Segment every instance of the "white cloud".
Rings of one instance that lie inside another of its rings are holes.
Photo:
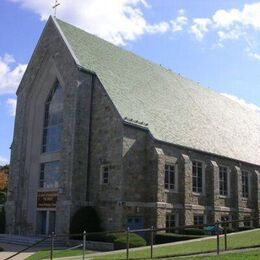
[[[17,64],[16,65],[15,60],[12,55],[6,54],[2,57],[0,57],[0,94],[13,93],[15,92],[18,86],[23,75],[27,65],[21,64]]]
[[[221,9],[216,11],[212,16],[212,17],[194,18],[189,31],[191,33],[195,36],[198,41],[200,41],[205,37],[206,33],[215,33],[217,37],[217,42],[213,45],[216,47],[223,47],[225,41],[235,41],[239,40],[243,41],[246,45],[245,51],[248,56],[256,60],[260,60],[260,53],[255,50],[259,48],[259,41],[258,41],[260,30],[260,1],[252,4],[246,4],[240,9],[231,9],[227,10]],[[252,44],[248,40],[249,37],[256,43],[252,48]]]
[[[257,31],[260,31],[260,2],[257,3],[249,4],[245,4],[241,10],[237,9],[223,10],[224,9],[219,10],[218,9],[212,17],[213,25],[213,27],[216,28],[229,31],[233,31],[235,27],[236,31],[249,29],[248,28],[252,28]]]
[[[190,29],[190,32],[195,36],[197,40],[201,41],[203,38],[206,32],[208,32],[210,26],[212,22],[210,19],[206,18],[195,18],[194,20],[193,18],[193,23]]]
[[[241,105],[250,109],[254,110],[256,112],[260,112],[260,107],[252,103],[249,103],[243,99],[241,99],[233,95],[231,95],[226,93],[222,93],[220,94],[232,100],[237,102]]]
[[[241,20],[241,13],[239,10],[235,9],[232,9],[228,11],[224,10],[220,10],[216,11],[212,18],[213,21],[216,27],[222,27],[226,28],[231,26],[232,25],[236,22],[242,21]]]
[[[1,156],[0,157],[0,164],[1,166],[5,165],[9,163],[9,160]]]
[[[169,24],[166,22],[160,22],[160,23],[153,25],[148,25],[146,30],[148,30],[146,31],[152,34],[157,33],[163,33],[167,32],[169,28]]]
[[[182,9],[181,8],[178,12],[178,17],[177,15],[176,19],[170,21],[170,22],[172,26],[172,31],[174,32],[178,32],[183,30],[184,28],[188,23],[188,19],[185,15],[185,11]]]
[[[218,31],[217,33],[219,42],[221,42],[227,40],[238,40],[243,34],[244,36],[244,32],[242,31],[238,28],[234,28],[234,29],[227,31],[228,30],[222,31]]]
[[[79,0],[75,1],[67,0],[60,0],[60,5],[57,10],[57,17],[61,19],[69,22],[89,32],[97,35],[117,45],[125,45],[129,41],[136,40],[137,37],[146,34],[163,33],[167,31],[169,27],[168,23],[163,21],[151,25],[145,18],[142,9],[151,8],[145,0],[85,0]],[[50,1],[42,0],[8,0],[19,4],[24,8],[29,9],[40,15],[41,20],[46,20],[53,12]]]
[[[246,48],[246,52],[248,56],[256,60],[259,60],[260,62],[260,53],[255,52],[250,49],[251,48]]]
[[[9,112],[11,116],[15,116],[16,110],[17,100],[13,98],[8,98],[10,99],[7,99],[6,103],[9,109]]]

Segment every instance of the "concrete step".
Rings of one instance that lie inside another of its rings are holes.
[[[29,246],[34,244],[39,241],[43,239],[43,237],[26,236],[16,235],[4,234],[0,234],[0,242],[4,243],[20,245]],[[37,247],[50,247],[51,245],[51,240],[49,239],[46,240],[38,244],[37,243]],[[66,241],[59,240],[55,240],[54,238],[54,246],[57,247],[66,247]]]

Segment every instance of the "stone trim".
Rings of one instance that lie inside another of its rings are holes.
[[[71,47],[64,34],[60,28],[56,20],[53,16],[50,16],[50,20],[55,24],[55,26],[57,29],[61,37],[69,51],[74,60],[77,66],[78,64],[80,67],[80,63],[78,59],[74,53]]]
[[[228,207],[217,206],[216,208],[215,206],[213,210],[217,212],[235,212],[238,210],[236,208],[232,208]]]
[[[242,196],[242,172],[240,167],[236,166],[234,166],[234,171],[236,175],[235,177],[236,181],[235,190],[236,200],[238,210],[241,206]]]

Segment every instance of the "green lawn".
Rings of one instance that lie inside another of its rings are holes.
[[[167,245],[158,248],[154,248],[154,257],[167,257],[171,256],[187,254],[196,253],[210,252],[216,250],[216,239],[211,239],[213,240],[208,240],[192,242],[176,245]],[[238,234],[232,235],[228,235],[228,249],[240,248],[245,247],[260,245],[260,230],[257,230],[249,232],[245,232]],[[148,248],[143,250],[137,251],[130,250],[130,254],[129,255],[130,259],[149,259],[150,255],[150,249]],[[125,259],[126,254],[124,251],[123,253],[119,253],[111,255],[97,257],[95,258],[102,259],[114,259],[112,260],[121,259]],[[224,240],[222,237],[220,240],[220,245],[221,249],[224,249]]]
[[[74,250],[54,250],[53,257],[56,258],[66,257],[73,256],[77,256],[82,255],[82,250],[76,249],[72,249]],[[31,260],[34,260],[45,259],[49,258],[50,254],[50,251],[48,250],[41,250],[43,251],[39,251],[31,256],[25,259]],[[93,253],[93,251],[85,251],[86,254]]]
[[[260,251],[259,249],[253,251],[241,253],[231,253],[223,255],[218,256],[198,257],[186,258],[184,259],[197,260],[210,260],[214,259],[223,260],[235,260],[254,259],[259,259],[260,257]],[[177,260],[179,258],[169,258],[169,260],[171,259],[175,259]]]
[[[155,246],[153,256],[156,257],[167,257],[179,255],[183,255],[195,253],[211,252],[216,251],[216,238],[209,240],[191,242],[187,242],[183,244],[171,245],[166,245],[156,248]],[[232,249],[239,248],[255,246],[260,245],[260,229],[248,232],[242,232],[238,234],[233,234],[228,235],[228,249]],[[244,253],[231,254],[220,256],[220,259],[260,259],[260,250]],[[134,249],[130,249],[129,259],[150,259],[150,248],[147,248],[139,251],[134,251]],[[54,257],[58,257],[73,256],[82,255],[82,250],[70,250],[66,251],[62,250],[63,251],[55,251]],[[110,259],[117,260],[126,258],[126,252],[125,252],[108,255],[97,256],[91,259],[103,259],[101,260]],[[41,251],[26,259],[35,260],[41,259],[49,256],[49,251]],[[224,247],[224,238],[220,238],[220,247],[223,251]],[[200,257],[198,258],[191,258],[194,259],[209,259],[209,257]],[[237,258],[241,256],[239,255],[242,255],[242,258]]]

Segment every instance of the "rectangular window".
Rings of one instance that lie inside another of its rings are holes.
[[[203,166],[202,162],[197,161],[193,161],[192,166],[192,176],[193,188],[193,192],[199,193],[203,193]]]
[[[249,187],[250,183],[249,185],[249,173],[245,171],[242,171],[242,195],[244,198],[248,198],[249,196],[249,189],[250,191]]]
[[[228,196],[228,171],[227,167],[224,167],[220,166],[219,169],[219,183],[220,195],[224,196]]]
[[[101,168],[101,184],[108,184],[109,182],[110,169],[111,169],[110,165],[102,165]]]
[[[58,188],[58,182],[60,169],[60,165],[59,161],[52,161],[54,162],[41,163],[40,168],[39,188]]]
[[[244,219],[244,227],[252,227],[252,223],[251,216],[245,216]]]
[[[165,189],[172,190],[176,190],[175,175],[176,174],[175,171],[175,166],[173,165],[165,165]]]
[[[204,223],[204,215],[194,215],[193,220],[194,218],[194,225],[203,225]]]
[[[165,225],[167,229],[169,229],[173,228],[177,226],[176,214],[167,214],[166,217],[166,221]]]

